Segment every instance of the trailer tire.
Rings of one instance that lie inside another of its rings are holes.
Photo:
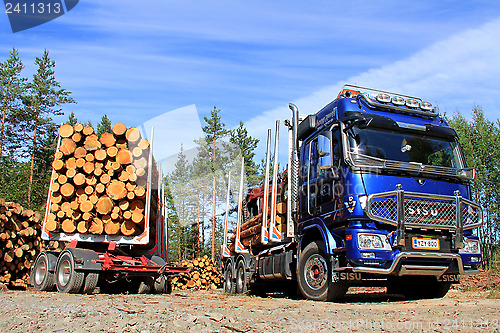
[[[64,293],[79,293],[84,285],[84,279],[85,277],[83,272],[79,272],[75,270],[75,261],[73,255],[68,251],[63,251],[59,256],[55,272],[55,276],[56,284],[58,291]]]
[[[235,285],[233,281],[233,268],[231,263],[228,263],[225,269],[224,276],[224,290],[225,292],[230,294],[234,294],[236,290]]]
[[[36,259],[30,274],[31,283],[36,291],[53,291],[56,286],[54,279],[54,272],[50,272],[50,267],[54,266],[57,261],[57,257],[53,254],[48,252],[41,252]]]
[[[90,294],[94,291],[97,286],[99,278],[99,273],[94,273],[90,272],[85,274],[84,284],[82,292],[84,294]]]
[[[248,273],[246,269],[244,260],[240,260],[237,265],[236,268],[236,284],[235,282],[236,293],[240,294],[244,294],[248,292],[249,288],[248,289],[249,285],[250,276],[249,271]]]
[[[332,282],[331,264],[321,242],[315,241],[307,245],[301,254],[298,265],[298,285],[302,295],[308,299],[319,301],[332,301],[337,300],[343,297],[347,291],[348,285],[342,281]]]

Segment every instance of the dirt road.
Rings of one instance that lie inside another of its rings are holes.
[[[308,332],[313,331],[362,332],[375,331],[398,332],[481,332],[500,331],[500,300],[486,299],[486,292],[463,292],[453,289],[444,299],[430,300],[406,301],[401,298],[391,297],[377,291],[349,294],[343,303],[325,303],[276,297],[232,296],[216,291],[175,292],[170,295],[109,295],[105,294],[81,295],[27,291],[0,291],[0,332],[7,332],[223,332]]]

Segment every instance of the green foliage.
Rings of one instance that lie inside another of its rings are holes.
[[[26,79],[20,76],[24,66],[19,57],[18,51],[14,48],[13,48],[8,59],[4,62],[0,62],[0,102],[1,114],[0,137],[0,156],[1,158],[4,146],[9,146],[9,140],[15,132],[11,130],[9,135],[5,135],[11,125],[10,120],[15,114],[19,112],[21,105],[20,101],[25,91],[25,87]]]
[[[248,133],[247,129],[244,127],[244,123],[240,121],[239,127],[230,132],[230,142],[237,146],[239,149],[239,151],[244,158],[245,162],[245,168],[247,179],[249,186],[255,186],[259,184],[262,180],[258,173],[259,168],[254,159],[255,154],[254,152],[259,142],[259,140],[251,137]]]
[[[101,121],[97,126],[97,136],[99,137],[104,133],[106,132],[111,133],[112,131],[112,124],[106,114],[102,116]]]
[[[471,185],[473,200],[480,204],[483,209],[483,225],[480,229],[480,236],[483,247],[483,254],[484,264],[489,267],[492,263],[492,259],[495,254],[495,247],[498,243],[500,239],[500,127],[500,123],[497,119],[496,123],[485,118],[483,110],[477,106],[473,110],[472,120],[468,121],[460,113],[456,112],[449,120],[450,125],[455,128],[459,136],[460,144],[464,152],[469,167],[474,167],[476,170],[476,176]]]
[[[68,122],[67,120],[66,124],[69,124],[73,126],[77,124],[78,122],[78,120],[75,115],[72,111],[68,118]]]

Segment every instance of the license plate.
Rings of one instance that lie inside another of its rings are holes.
[[[412,238],[412,246],[414,249],[431,250],[439,250],[440,248],[439,240],[438,239],[426,238]]]

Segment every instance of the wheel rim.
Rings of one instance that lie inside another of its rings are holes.
[[[61,262],[59,267],[58,276],[58,280],[61,286],[66,286],[71,276],[71,263],[65,257]]]
[[[37,264],[35,274],[35,282],[37,285],[41,285],[45,278],[47,273],[47,266],[45,260],[44,261],[41,257],[39,261]]]
[[[245,273],[243,267],[240,266],[238,269],[237,276],[237,288],[239,291],[243,290],[245,278]]]
[[[327,282],[328,277],[327,264],[325,260],[320,254],[315,254],[309,257],[305,265],[305,279],[307,284],[310,288],[314,290],[318,290],[324,287]]]
[[[226,287],[226,292],[231,292],[232,282],[232,274],[230,269],[228,269],[226,273],[225,283]]]

